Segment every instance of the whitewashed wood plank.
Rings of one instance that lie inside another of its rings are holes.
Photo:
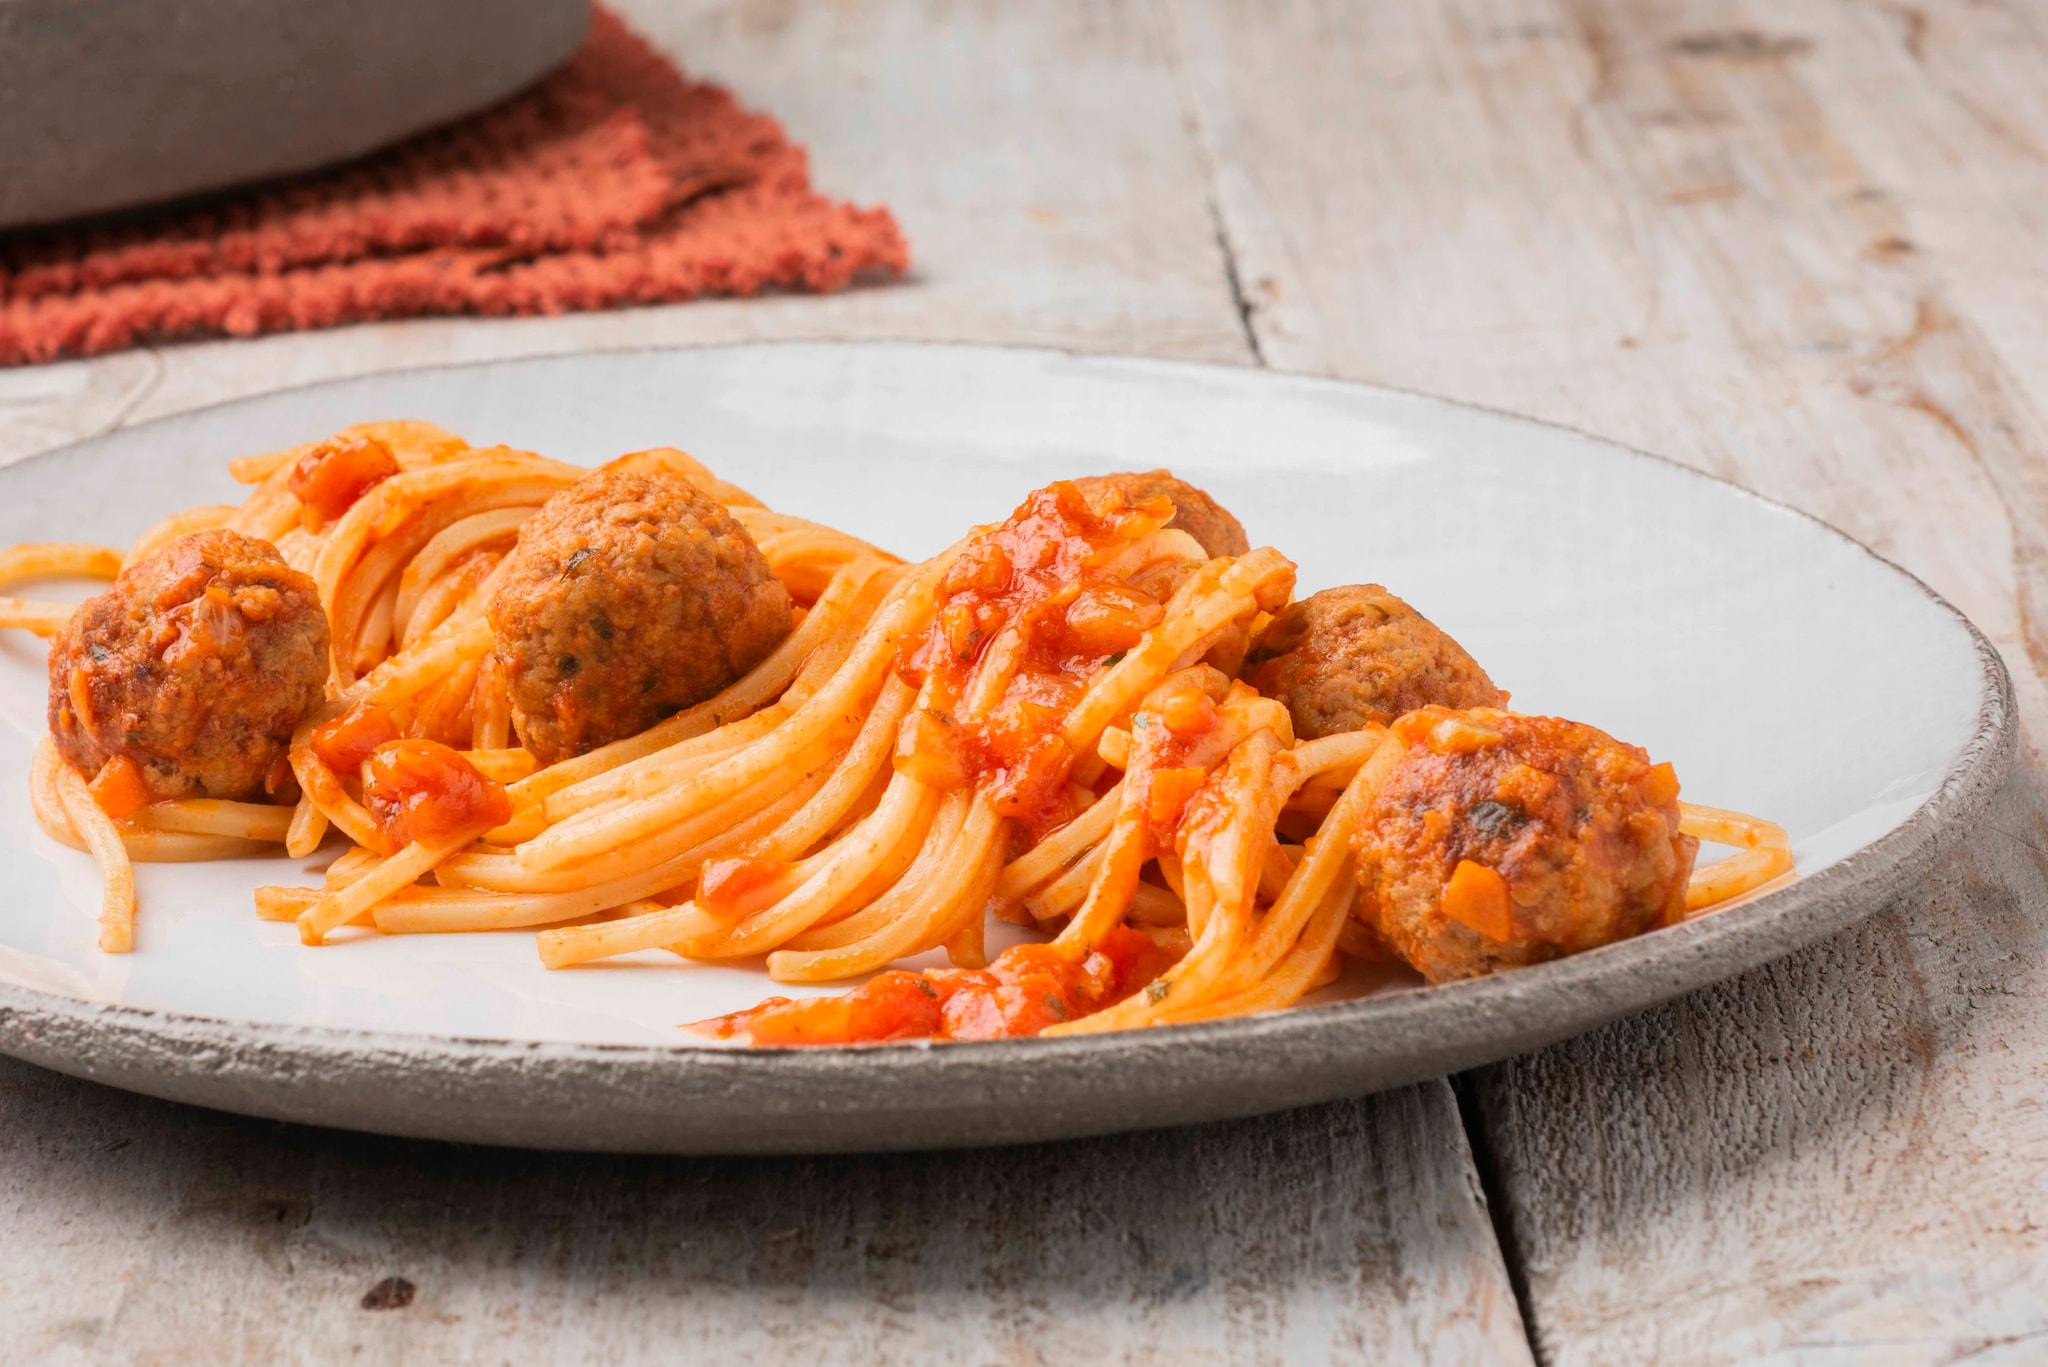
[[[2030,782],[2007,798],[1982,837],[1942,868],[1917,897],[1847,934],[1749,976],[1483,1074],[1479,1098],[1546,1362],[2031,1363],[2048,1354],[2048,1117],[2040,1093],[2048,977],[2048,880],[2039,795]]]
[[[0,1060],[0,1207],[7,1227],[6,1276],[0,1279],[0,1362],[206,1362],[692,1362],[1251,1363],[1529,1361],[1506,1281],[1473,1264],[1491,1234],[1443,1084],[1267,1119],[1073,1144],[970,1153],[777,1161],[721,1161],[527,1154],[385,1140],[257,1122],[136,1098]],[[389,1276],[414,1288],[404,1308],[365,1310],[362,1299]]]
[[[2048,13],[2039,3],[1946,7],[1545,0],[1277,8],[1220,0],[1170,9],[1182,70],[1264,354],[1275,365],[1389,382],[1517,409],[1617,437],[1731,477],[1841,524],[1957,600],[1996,640],[2015,669],[2028,735],[2048,735],[2040,577],[2048,563],[2042,241],[2048,117],[2039,80]],[[1542,1357],[1554,1362],[2034,1361],[2048,1348],[2048,1131],[2036,1093],[2048,1053],[2048,882],[2040,767],[2031,751],[1998,817],[1919,894],[1859,931],[1723,988],[1485,1074],[1478,1091]]]
[[[1226,225],[1269,364],[1420,389],[1573,425],[1693,464],[1809,509],[1925,573],[2002,641],[2017,641],[2007,555],[1954,555],[1949,529],[1964,524],[2007,536],[1997,488],[1966,459],[1928,459],[1937,419],[1909,420],[1857,388],[1888,383],[1925,291],[1865,250],[1899,231],[1894,214],[1814,127],[1812,114],[1768,91],[1739,106],[1715,80],[1761,80],[1753,68],[1783,61],[1674,60],[1621,88],[1625,26],[1650,17],[1566,12],[1549,0],[1351,6],[1327,0],[1273,10],[1253,3],[1173,6],[1197,119],[1217,165]],[[1697,27],[1674,15],[1662,41],[1677,41]]]

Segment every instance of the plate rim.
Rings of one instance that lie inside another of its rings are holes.
[[[1533,1050],[1770,962],[1855,923],[1922,877],[1938,855],[1961,839],[1999,792],[2017,745],[2015,686],[2001,653],[1971,619],[1913,573],[1819,517],[1684,463],[1561,423],[1390,385],[1211,362],[1016,344],[879,338],[754,340],[590,348],[370,371],[238,396],[70,442],[1,467],[16,470],[175,423],[201,425],[219,411],[383,379],[595,358],[763,350],[982,352],[1385,395],[1546,429],[1672,469],[1806,522],[1898,575],[1963,628],[1976,653],[1980,685],[1974,729],[1930,794],[1893,828],[1815,874],[1711,916],[1512,973],[1240,1018],[1049,1040],[899,1043],[802,1049],[546,1041],[258,1021],[93,1001],[0,982],[0,1054],[155,1096],[281,1119],[427,1138],[561,1148],[708,1153],[853,1151],[1019,1142],[1248,1115],[1416,1081]],[[572,1115],[522,1135],[500,1114],[465,1116],[468,1094],[504,1085],[506,1069],[519,1085],[663,1105],[660,1083],[684,1082],[690,1094],[761,1088],[775,1104],[762,1134],[660,1134],[642,1121],[611,1135],[581,1133]],[[890,1089],[945,1089],[952,1082],[985,1101],[994,1088],[1028,1087],[1053,1104],[1036,1122],[979,1127],[958,1108],[885,1104]],[[1242,1056],[1294,1061],[1302,1074],[1229,1095],[1194,1096],[1203,1064]],[[308,1095],[365,1067],[392,1095],[375,1113],[345,1113]],[[1348,1061],[1346,1043],[1389,1032],[1419,1042],[1402,1060]],[[1100,1097],[1089,1083],[1106,1064],[1124,1073],[1135,1059],[1161,1070],[1152,1084]],[[867,1130],[847,1121],[833,1097],[868,1092]],[[911,1115],[940,1122],[915,1135],[883,1132]],[[843,1127],[824,1135],[809,1127],[829,1118]]]

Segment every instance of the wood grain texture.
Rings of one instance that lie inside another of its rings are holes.
[[[1157,0],[1149,4],[644,4],[626,8],[691,66],[777,112],[811,148],[821,184],[896,207],[919,254],[918,279],[898,289],[502,323],[432,320],[0,373],[0,459],[197,403],[365,369],[586,347],[782,336],[962,337],[1242,361],[1408,386],[1564,422],[1686,461],[1828,518],[1924,578],[1982,625],[2013,666],[2028,736],[2048,736],[2048,86],[2045,0],[1384,0]],[[1527,1356],[1445,1084],[1236,1126],[984,1155],[737,1165],[548,1157],[412,1145],[228,1120],[0,1064],[0,1359],[444,1358],[662,1358],[735,1352],[841,1359],[1511,1360]],[[1858,930],[1722,987],[1470,1079],[1465,1087],[1544,1361],[2015,1363],[2048,1357],[2048,1008],[2048,780],[2030,752],[1995,818],[1921,890]],[[361,1297],[389,1276],[415,1283],[407,1308],[365,1312]]]
[[[1559,1363],[1829,1362],[2021,1364],[2048,1356],[2048,1115],[2041,1103],[2048,869],[2038,795],[2026,782],[2011,791],[1983,837],[1941,868],[1912,903],[1776,965],[1553,1049],[1485,1071],[1477,1090],[1544,1361]]]
[[[140,1099],[0,1062],[0,1362],[814,1361],[1119,1362],[1529,1361],[1527,1345],[1448,1084],[1237,1125],[1044,1149],[842,1162],[673,1163],[459,1149],[278,1127]],[[286,385],[393,367],[591,348],[805,336],[956,338],[1244,362],[1253,360],[1211,206],[1210,181],[1157,13],[1132,5],[960,5],[623,4],[633,21],[689,65],[775,112],[811,150],[816,178],[831,191],[889,203],[917,252],[915,279],[887,289],[516,321],[433,320],[187,346],[0,374],[0,461],[122,424]]]
[[[7,1277],[0,1279],[0,1363],[646,1362],[1279,1363],[1529,1360],[1512,1293],[1471,1258],[1491,1234],[1443,1083],[1273,1118],[1071,1144],[981,1152],[790,1161],[649,1159],[520,1153],[412,1143],[251,1121],[138,1098],[0,1060],[0,1212],[5,1212]]]
[[[1275,365],[1404,385],[1533,413],[1674,456],[1826,517],[1926,579],[1985,627],[2014,669],[2031,744],[2047,734],[2048,437],[2042,426],[2048,307],[2040,247],[2048,209],[2048,6],[1578,0],[1277,6],[1219,1],[1172,8],[1176,49],[1263,354]],[[1914,896],[1859,930],[1735,982],[1480,1075],[1471,1089],[1541,1359],[1551,1362],[2032,1362],[2048,1356],[2048,1130],[2039,1093],[2048,1044],[2048,834],[2041,761],[2030,745],[1996,818]]]

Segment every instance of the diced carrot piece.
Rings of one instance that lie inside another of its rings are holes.
[[[152,802],[153,797],[134,761],[124,754],[117,754],[106,761],[89,785],[89,791],[103,812],[117,820],[132,815]]]
[[[1497,871],[1469,860],[1460,860],[1444,890],[1442,903],[1445,914],[1453,920],[1496,942],[1505,942],[1513,936],[1513,919],[1507,884]]]

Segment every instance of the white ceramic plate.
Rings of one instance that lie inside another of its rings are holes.
[[[1386,985],[1358,999],[1255,1019],[1084,1040],[804,1051],[705,1048],[675,1027],[780,992],[757,970],[685,965],[665,954],[551,974],[538,965],[530,933],[354,939],[306,951],[290,925],[257,922],[248,895],[259,882],[314,881],[315,860],[143,867],[136,953],[112,958],[95,951],[96,870],[35,829],[24,774],[45,720],[43,646],[13,633],[0,648],[0,1050],[139,1090],[273,1116],[472,1140],[588,1147],[727,1151],[1000,1142],[1239,1114],[1393,1084],[1550,1041],[1783,953],[1846,923],[1901,887],[1982,807],[2010,750],[2009,685],[1995,653],[1962,617],[1910,577],[1817,522],[1706,477],[1575,433],[1407,394],[1240,370],[1002,349],[884,344],[802,344],[599,354],[382,375],[261,397],[125,431],[0,471],[0,540],[73,539],[123,544],[168,510],[240,497],[225,459],[313,438],[359,420],[408,417],[586,464],[656,444],[680,445],[782,509],[825,520],[911,556],[932,552],[1056,476],[1164,465],[1202,485],[1299,564],[1301,591],[1365,580],[1384,582],[1461,640],[1523,709],[1584,719],[1675,763],[1689,798],[1771,816],[1793,834],[1800,880],[1695,923],[1561,963],[1451,988]]]

